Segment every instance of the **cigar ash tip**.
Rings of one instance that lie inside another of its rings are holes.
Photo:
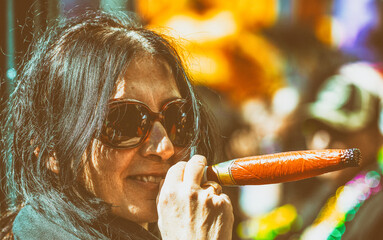
[[[349,149],[346,149],[342,157],[343,161],[347,166],[354,167],[359,167],[360,165],[361,157],[361,153],[359,149],[357,148],[353,148]]]

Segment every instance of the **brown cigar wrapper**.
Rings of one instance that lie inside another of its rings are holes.
[[[288,152],[240,158],[209,166],[205,169],[204,178],[208,181],[215,181],[222,185],[230,186],[241,185],[255,185],[279,183],[299,180],[316,176],[325,173],[343,169],[349,167],[355,167],[359,166],[361,155],[359,149],[354,148],[352,149],[332,149]]]

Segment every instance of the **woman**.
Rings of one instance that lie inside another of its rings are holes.
[[[33,48],[20,76],[17,87],[13,94],[9,113],[10,131],[13,140],[10,145],[12,159],[9,169],[9,182],[17,196],[13,198],[14,206],[18,206],[20,212],[7,215],[8,223],[15,217],[12,228],[8,225],[8,235],[18,239],[154,239],[230,239],[233,221],[232,207],[229,199],[216,183],[203,184],[201,180],[206,161],[214,159],[212,131],[205,114],[196,97],[177,52],[163,36],[141,27],[127,16],[118,16],[97,12],[67,21],[54,27],[43,36]]]

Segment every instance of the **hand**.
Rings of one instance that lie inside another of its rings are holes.
[[[157,200],[158,224],[163,240],[188,239],[208,240],[219,239],[231,239],[234,217],[231,203],[229,197],[221,192],[221,187],[216,183],[212,183],[204,185],[206,187],[200,187],[204,169],[206,165],[206,158],[199,155],[195,155],[187,162],[179,162],[171,167],[160,187],[160,191]]]

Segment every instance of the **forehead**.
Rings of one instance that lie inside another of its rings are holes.
[[[130,63],[124,73],[120,77],[116,84],[115,92],[112,99],[120,98],[127,99],[133,99],[141,101],[145,103],[153,110],[157,111],[166,102],[173,99],[181,98],[181,95],[176,83],[174,75],[169,65],[164,60],[147,55],[145,56],[135,57]]]

